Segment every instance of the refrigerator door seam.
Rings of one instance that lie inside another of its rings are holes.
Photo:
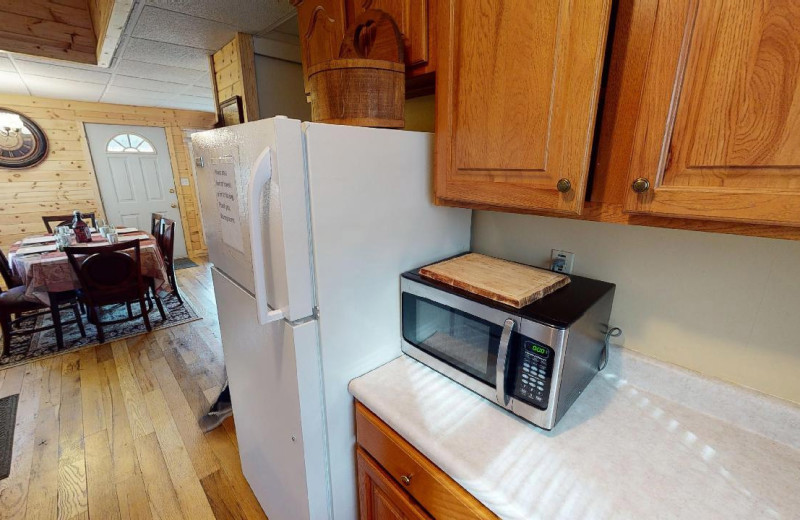
[[[310,180],[310,173],[308,161],[308,123],[303,123],[301,127],[301,139],[303,151],[303,169],[306,206],[306,214],[308,230],[308,245],[313,307],[313,318],[317,320],[316,328],[319,387],[321,395],[319,397],[322,403],[322,425],[325,471],[326,491],[328,511],[328,517],[334,519],[329,448],[329,443],[326,395],[324,373],[322,366],[323,362],[322,351],[322,338],[320,332],[319,316],[320,316],[317,288],[315,257],[312,220]]]

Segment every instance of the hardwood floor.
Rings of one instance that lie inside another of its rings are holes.
[[[114,342],[0,371],[0,397],[20,393],[11,474],[0,482],[0,519],[61,519],[262,519],[266,518],[241,472],[233,420],[229,419],[223,426],[205,435],[199,428],[196,420],[205,413],[224,382],[224,366],[209,266],[205,264],[176,272],[183,293],[204,319],[129,339]]]

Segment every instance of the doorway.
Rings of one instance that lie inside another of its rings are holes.
[[[142,126],[93,124],[86,123],[85,129],[107,220],[114,224],[149,231],[151,227],[151,213],[159,213],[176,222],[175,258],[187,257],[187,253],[166,136],[163,128]]]

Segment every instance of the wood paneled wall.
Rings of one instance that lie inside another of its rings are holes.
[[[87,0],[1,0],[0,5],[0,49],[7,51],[92,64],[97,63],[96,54],[96,40]]]
[[[212,70],[214,71],[215,89],[218,104],[236,95],[242,98],[245,121],[253,121],[259,119],[259,111],[255,71],[255,66],[252,35],[237,33],[235,38],[212,56]]]
[[[43,232],[44,228],[40,217],[44,213],[68,213],[75,209],[102,212],[99,190],[86,139],[83,123],[124,124],[165,127],[187,246],[190,255],[202,255],[207,252],[204,240],[193,171],[182,129],[209,129],[217,119],[214,113],[50,99],[25,96],[0,95],[0,106],[23,113],[42,127],[49,140],[49,154],[43,162],[32,168],[21,170],[0,169],[0,245],[6,250],[10,244],[26,235]],[[190,178],[190,186],[181,186],[180,178]]]

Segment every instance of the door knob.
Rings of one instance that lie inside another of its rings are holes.
[[[169,191],[169,193],[175,193],[175,189],[174,188],[170,188]]]
[[[637,178],[632,184],[632,188],[634,192],[639,193],[643,193],[649,190],[650,186],[649,180],[645,178]]]
[[[169,206],[172,208],[177,208],[177,204],[174,204],[174,203]]]
[[[561,178],[557,183],[557,190],[562,193],[566,193],[570,191],[571,189],[571,183],[568,179],[564,178]]]

